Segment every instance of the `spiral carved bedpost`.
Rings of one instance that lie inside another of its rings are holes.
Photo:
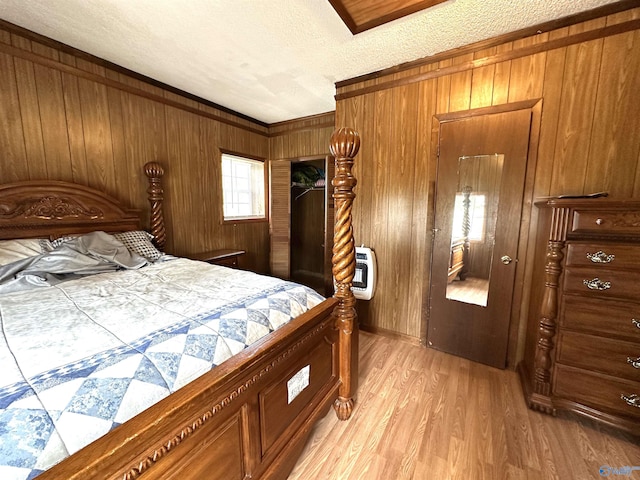
[[[337,399],[333,405],[339,420],[347,420],[352,414],[358,378],[358,326],[355,305],[356,301],[351,289],[355,271],[355,251],[352,226],[352,206],[355,195],[353,190],[357,182],[352,173],[354,158],[360,148],[360,139],[358,133],[349,128],[341,128],[334,131],[331,137],[330,149],[336,164],[336,172],[332,183],[334,187],[335,215],[334,243],[333,247],[332,270],[336,285],[335,297],[340,301],[334,311],[339,338],[339,374],[341,382]]]
[[[164,174],[164,170],[160,164],[155,162],[150,162],[144,165],[144,171],[149,180],[149,188],[146,190],[149,195],[148,199],[151,205],[150,222],[151,233],[154,237],[154,241],[157,247],[163,252],[166,238],[163,210],[163,189],[161,179]]]

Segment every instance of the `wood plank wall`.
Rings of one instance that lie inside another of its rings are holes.
[[[290,160],[321,155],[329,155],[329,144],[331,135],[335,127],[335,111],[289,121],[271,124],[269,126],[269,159],[274,160]]]
[[[119,70],[105,67],[103,62],[80,52],[76,55],[68,53],[71,49],[44,38],[39,43],[35,34],[3,24],[0,28],[0,174],[3,182],[32,179],[53,179],[71,181],[102,189],[131,206],[148,211],[147,184],[142,168],[147,161],[159,161],[165,168],[165,189],[167,232],[167,251],[179,255],[220,248],[238,248],[247,250],[242,266],[262,272],[269,272],[269,240],[268,223],[222,224],[219,148],[267,159],[269,154],[268,127],[140,80]]]
[[[541,98],[543,107],[536,169],[528,173],[535,197],[562,194],[580,194],[607,190],[612,197],[640,197],[640,20],[640,8],[634,8],[513,41],[507,41],[474,51],[467,48],[462,55],[440,56],[435,61],[391,69],[389,73],[372,75],[337,84],[336,124],[355,127],[362,135],[362,147],[355,163],[355,174],[358,180],[357,195],[353,211],[356,244],[364,243],[375,249],[378,261],[378,290],[361,317],[364,326],[424,340],[426,322],[425,299],[428,291],[436,159],[432,150],[432,118],[437,114]],[[523,330],[528,304],[533,246],[529,244],[520,254],[519,268],[524,268],[521,302],[515,306],[512,322],[509,362],[512,367],[522,354]],[[534,239],[536,212],[527,201],[523,218],[531,217],[531,223],[521,230]]]

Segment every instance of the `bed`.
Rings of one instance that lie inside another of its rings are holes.
[[[286,478],[296,461],[315,422],[333,408],[341,421],[351,417],[357,386],[358,329],[351,286],[356,262],[350,216],[356,182],[350,171],[360,143],[357,132],[342,127],[332,134],[331,151],[336,158],[336,176],[333,182],[336,213],[333,258],[335,296],[326,300],[307,288],[281,280],[162,254],[145,242],[139,213],[105,194],[85,186],[55,181],[30,181],[0,185],[0,240],[21,239],[32,249],[37,238],[42,252],[0,268],[2,274],[20,264],[20,279],[41,278],[42,264],[52,266],[51,285],[14,285],[15,278],[0,285],[0,311],[5,349],[0,351],[3,374],[0,396],[0,478],[77,479],[199,479]],[[151,209],[150,233],[160,251],[164,244],[162,168],[157,162],[145,165]],[[85,268],[68,276],[67,258]]]

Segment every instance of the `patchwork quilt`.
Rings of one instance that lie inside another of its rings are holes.
[[[2,332],[0,341],[0,480],[31,479],[86,445],[322,301],[322,297],[307,287],[273,278],[183,259],[175,259],[139,269],[105,273],[37,289],[0,295],[0,317]]]

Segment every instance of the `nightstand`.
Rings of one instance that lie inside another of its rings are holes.
[[[212,264],[234,268],[238,268],[238,258],[246,253],[244,250],[228,249],[221,249],[219,250],[215,250],[189,255],[189,258],[195,260],[204,261]]]

